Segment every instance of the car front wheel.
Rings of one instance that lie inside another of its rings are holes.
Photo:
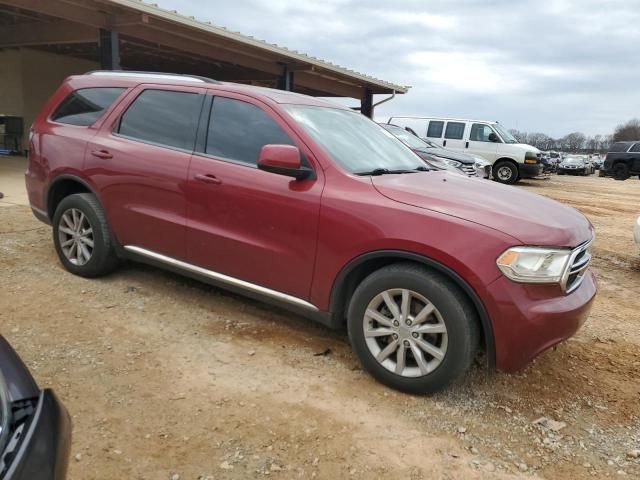
[[[503,161],[498,163],[494,167],[494,179],[499,182],[505,184],[513,184],[517,181],[518,177],[518,168],[512,163],[507,161]]]
[[[460,289],[447,278],[418,265],[407,263],[400,263],[385,267],[371,274],[358,286],[351,300],[348,315],[348,327],[350,340],[354,351],[365,369],[381,383],[404,392],[419,394],[437,392],[461,377],[471,364],[476,353],[479,341],[479,330],[476,312]]]

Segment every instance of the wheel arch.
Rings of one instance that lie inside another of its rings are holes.
[[[459,287],[472,303],[479,317],[483,344],[486,352],[488,367],[494,369],[496,363],[495,344],[492,325],[488,314],[481,299],[472,287],[456,272],[439,262],[428,257],[410,252],[391,250],[383,250],[364,254],[352,260],[340,271],[332,287],[330,301],[331,323],[333,327],[340,328],[344,325],[349,301],[358,284],[368,275],[385,266],[402,261],[410,261],[427,267],[445,275]]]
[[[100,204],[102,204],[99,197],[93,188],[83,179],[75,175],[65,174],[55,178],[48,187],[46,195],[46,211],[49,219],[52,220],[58,205],[64,198],[70,195],[78,193],[90,193],[94,195]]]

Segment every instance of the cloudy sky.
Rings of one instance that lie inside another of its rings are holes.
[[[463,117],[498,120],[507,127],[527,131],[539,131],[558,137],[577,130],[591,135],[611,133],[616,125],[640,114],[640,0],[518,0],[407,0],[400,2],[369,0],[237,0],[230,2],[199,0],[155,0],[161,6],[296,50],[396,83],[412,86],[409,94],[399,97],[376,110],[376,117],[385,118],[394,114],[408,114]]]

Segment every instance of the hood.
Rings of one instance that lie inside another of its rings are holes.
[[[442,148],[426,148],[422,149],[414,150],[419,154],[424,154],[432,156],[436,156],[449,159],[458,161],[465,164],[475,164],[475,159],[471,156],[467,154],[463,153],[456,152],[448,149]]]
[[[442,160],[436,159],[432,156],[420,150],[416,150],[415,153],[424,161],[430,166],[436,169],[441,170],[445,170],[454,173],[465,175],[461,170],[448,164]]]
[[[392,200],[464,219],[500,231],[513,237],[524,245],[574,247],[590,239],[593,235],[591,224],[583,214],[556,201],[509,186],[474,178],[451,174],[443,170],[420,173],[376,176],[371,178],[373,185],[380,194]]]

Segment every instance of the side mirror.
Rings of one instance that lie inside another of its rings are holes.
[[[312,169],[302,166],[300,152],[296,146],[286,145],[269,144],[262,147],[259,156],[257,165],[260,170],[291,177],[300,180],[307,178],[313,173]]]
[[[488,137],[488,139],[490,142],[494,142],[494,143],[499,141],[499,139],[496,133],[495,132],[491,132]]]

